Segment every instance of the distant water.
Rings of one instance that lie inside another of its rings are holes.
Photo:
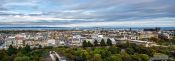
[[[0,30],[71,30],[73,28],[61,27],[0,27]]]
[[[175,27],[161,27],[161,30],[175,30]]]
[[[130,28],[134,30],[141,30],[145,28],[155,28],[153,27],[0,27],[0,30],[92,30],[97,29],[97,28],[106,30],[117,29],[130,29]],[[161,30],[175,30],[175,27],[160,27]]]

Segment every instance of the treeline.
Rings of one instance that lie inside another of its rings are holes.
[[[147,40],[154,42],[155,42],[161,45],[175,45],[175,36],[173,36],[173,37],[169,39],[169,38],[164,37],[160,37],[158,38],[152,37]]]
[[[108,38],[106,43],[103,38],[100,43],[99,45],[99,42],[96,40],[92,43],[89,41],[84,40],[82,44],[83,47],[90,47],[97,46],[95,47],[100,46],[112,46],[112,41]]]
[[[42,57],[46,54],[46,50],[39,48],[31,49],[29,45],[27,45],[24,47],[23,48],[19,47],[18,49],[16,48],[11,45],[10,45],[8,49],[9,50],[0,50],[0,61],[44,61],[46,60]]]
[[[108,38],[106,42],[105,42],[103,38],[99,43],[96,39],[94,42],[87,41],[83,41],[83,47],[81,48],[71,47],[73,48],[55,48],[55,51],[59,52],[59,53],[64,55],[72,61],[148,61],[153,57],[155,56],[153,55],[158,53],[167,55],[171,58],[175,58],[175,46],[173,45],[166,47],[156,46],[158,47],[147,47],[139,45],[137,45],[133,43],[125,42],[127,43],[120,43],[112,44],[112,41],[109,39]]]
[[[70,61],[149,61],[149,60],[151,56],[147,55],[147,54],[151,53],[149,51],[146,55],[145,52],[130,52],[130,50],[124,49],[117,46],[109,46],[107,47],[96,47],[80,48],[56,48],[55,50],[61,54],[65,55]],[[132,47],[127,47],[130,48],[132,49]]]

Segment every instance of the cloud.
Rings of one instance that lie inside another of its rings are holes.
[[[80,21],[76,20],[73,20],[69,22],[64,20],[53,21],[49,22],[35,22],[37,23],[33,22],[26,22],[28,23],[24,22],[17,22],[19,23],[13,22],[3,23],[3,27],[4,25],[8,26],[12,26],[12,25],[15,26],[19,26],[23,25],[28,26],[37,26],[52,27],[101,27],[105,26],[120,27],[175,27],[175,23],[174,25],[175,21],[174,22],[175,18],[170,18],[166,17],[164,18],[148,19],[137,20],[125,21],[107,21],[109,22],[105,21],[98,22],[94,21],[84,21],[78,20]],[[10,23],[11,25],[6,25]],[[165,20],[167,21],[164,21]],[[77,21],[79,22],[76,22]]]
[[[0,22],[37,22],[43,20],[48,20],[48,22],[57,21],[65,21],[78,20],[82,20],[82,21],[85,19],[73,19],[61,18],[57,18],[45,16],[23,16],[19,15],[16,15],[12,16],[4,16],[0,17],[0,20],[5,20]],[[27,21],[24,21],[25,20]]]
[[[132,25],[133,26],[138,26],[134,24],[136,24],[140,25],[145,24],[141,26],[175,26],[171,23],[174,23],[175,19],[171,19],[175,17],[175,9],[174,7],[175,5],[173,0],[169,1],[163,0],[80,0],[82,1],[76,0],[2,0],[2,2],[0,2],[0,22],[2,22],[8,24],[16,24],[20,22],[23,22],[23,24],[27,24],[38,25],[44,24],[42,25],[48,25],[52,24],[61,26],[86,26],[83,24],[87,24],[87,26],[102,26],[99,24],[103,24],[106,26],[111,26],[110,24],[116,26],[128,24],[131,24],[126,26],[128,26]],[[164,23],[163,22],[163,21],[168,21]],[[93,25],[88,25],[88,24],[92,24]],[[160,24],[164,24],[165,25],[160,25]],[[150,21],[151,19],[152,21],[151,23]],[[152,22],[154,21],[156,21],[157,22]]]
[[[117,21],[103,22],[91,22],[81,23],[71,24],[59,25],[57,26],[71,27],[80,27],[78,26],[87,27],[102,26],[114,26],[118,27],[116,26],[121,27],[174,27],[175,26],[174,22],[175,23],[174,19],[175,21],[175,18],[157,18],[155,19],[147,19],[143,20],[131,21]],[[166,20],[168,21],[163,21]]]

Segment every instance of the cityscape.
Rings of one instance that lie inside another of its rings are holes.
[[[132,28],[124,29],[110,29],[94,28],[94,30],[86,30],[88,29],[80,30],[76,29],[68,30],[2,30],[0,34],[0,48],[2,52],[1,53],[4,58],[0,58],[5,60],[5,53],[4,54],[3,50],[7,50],[8,54],[10,53],[11,56],[24,54],[24,57],[17,59],[18,58],[13,59],[17,61],[20,60],[30,60],[30,59],[38,61],[85,61],[83,60],[99,61],[103,60],[103,58],[99,58],[104,56],[105,60],[109,61],[107,60],[113,61],[117,60],[122,61],[124,57],[126,60],[133,60],[137,59],[141,61],[146,61],[153,60],[151,61],[158,60],[173,60],[175,52],[174,50],[175,48],[174,43],[175,45],[175,31],[173,30],[160,30],[160,28],[156,27],[154,28],[136,29],[132,30]],[[30,54],[36,54],[36,57],[31,57]],[[126,56],[122,54],[126,54],[130,56],[129,57],[125,57]],[[109,57],[105,55],[110,55],[113,57]],[[25,56],[28,56],[29,53],[30,58]],[[7,57],[6,59],[8,59],[11,57]]]
[[[175,61],[175,18],[174,1],[158,0],[0,0],[0,61]]]

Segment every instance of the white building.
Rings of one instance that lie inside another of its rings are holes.
[[[81,46],[83,41],[84,39],[85,41],[85,37],[81,37],[81,35],[76,35],[72,37],[71,45],[74,46]]]
[[[112,44],[116,44],[116,42],[114,38],[109,38],[112,42]]]
[[[15,39],[15,37],[11,36],[9,36],[9,37],[5,39],[5,46],[4,47],[6,48],[10,46],[10,45],[15,46],[17,45],[17,43]]]
[[[47,42],[47,46],[56,46],[56,40],[54,39],[49,39]]]
[[[66,45],[65,41],[59,41],[58,47],[59,46],[65,46]]]
[[[146,41],[136,40],[130,40],[131,43],[136,43],[138,45],[144,45],[146,47],[157,46],[157,44],[153,42]]]

